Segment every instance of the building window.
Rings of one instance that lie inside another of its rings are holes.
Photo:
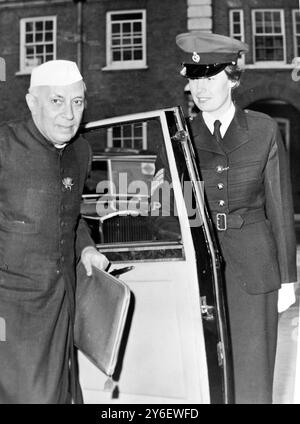
[[[285,39],[284,26],[284,11],[277,9],[252,10],[253,32],[254,41],[253,39],[254,53],[253,51],[254,62],[270,62],[273,64],[276,62],[285,63],[286,61]]]
[[[26,73],[30,73],[33,67],[50,60],[56,59],[56,16],[48,16],[46,17],[40,17],[21,19],[20,24],[20,71]]]
[[[126,149],[145,150],[147,149],[147,128],[146,123],[131,123],[113,127],[108,129],[108,139],[107,146],[110,148]]]
[[[245,41],[244,28],[244,11],[241,9],[233,9],[229,11],[230,36],[238,40],[243,42]],[[242,55],[240,59],[239,60],[240,63],[244,64],[245,60],[245,55]]]
[[[109,12],[107,15],[107,68],[112,69],[123,69],[140,68],[146,66],[146,12],[135,10],[133,11],[129,11]]]
[[[244,21],[243,10],[241,9],[233,9],[229,11],[230,29],[230,36],[244,42]]]
[[[294,44],[294,56],[296,57],[300,57],[300,11],[298,10],[293,10],[293,24]]]

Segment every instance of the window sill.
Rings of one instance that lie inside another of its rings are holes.
[[[295,64],[282,64],[267,62],[269,63],[250,64],[245,64],[243,67],[243,69],[270,69],[274,70],[275,69],[293,69],[295,68]]]
[[[117,66],[109,65],[104,67],[100,70],[107,72],[105,71],[122,71],[139,70],[148,69],[148,66],[144,65],[128,66],[129,65]]]
[[[25,76],[23,75],[27,76],[26,75],[30,76],[31,74],[32,69],[28,70],[24,70],[15,72],[15,75],[18,76]]]

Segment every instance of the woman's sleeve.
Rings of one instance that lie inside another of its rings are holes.
[[[274,120],[272,139],[270,146],[270,150],[265,169],[264,177],[266,201],[266,215],[270,222],[273,234],[275,239],[282,283],[297,282],[296,251],[296,241],[294,225],[294,214],[291,185],[289,164],[288,155],[282,141],[278,126]]]

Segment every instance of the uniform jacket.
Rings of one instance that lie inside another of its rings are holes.
[[[234,228],[228,227],[226,231],[217,231],[222,253],[229,273],[237,280],[248,293],[254,294],[270,292],[279,288],[281,284],[296,281],[296,246],[293,219],[293,210],[288,161],[276,122],[267,115],[253,111],[237,109],[234,117],[221,143],[218,143],[205,124],[201,115],[192,122],[192,131],[207,199],[212,219],[216,223],[216,213],[234,215]],[[252,214],[261,216],[250,223],[246,220]]]
[[[237,108],[234,117],[227,130],[223,139],[219,141],[211,134],[200,115],[192,122],[192,130],[207,202],[211,218],[214,224],[221,253],[224,260],[224,286],[227,302],[228,324],[232,350],[235,403],[271,403],[274,367],[275,363],[278,315],[277,310],[277,292],[281,284],[296,281],[296,247],[293,220],[293,210],[287,153],[284,148],[276,122],[268,116],[261,113],[250,111],[243,111]]]
[[[0,376],[0,403],[56,403],[65,402],[68,394],[68,365],[71,339],[70,326],[74,312],[75,263],[84,247],[93,244],[85,224],[80,218],[80,208],[81,196],[91,156],[89,146],[84,139],[77,137],[63,149],[57,149],[41,135],[30,118],[27,122],[13,122],[0,125],[0,315],[6,321],[6,343],[1,343],[0,352],[1,371]]]

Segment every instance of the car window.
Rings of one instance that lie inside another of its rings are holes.
[[[91,171],[85,184],[81,211],[91,230],[95,242],[101,244],[151,243],[156,242],[174,242],[179,243],[181,239],[180,227],[176,209],[172,184],[164,177],[170,174],[163,134],[160,119],[151,119],[134,122],[124,122],[113,125],[94,128],[84,133],[84,137],[89,141],[93,152],[93,158]]]

